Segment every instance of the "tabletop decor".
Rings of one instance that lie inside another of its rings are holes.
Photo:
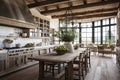
[[[74,52],[74,48],[72,44],[72,40],[73,42],[76,36],[76,32],[73,30],[71,30],[67,29],[67,27],[63,29],[60,29],[58,33],[56,35],[59,39],[60,41],[64,42],[64,45],[67,49],[68,47],[68,52]]]
[[[66,48],[63,46],[59,46],[55,48],[56,53],[59,55],[61,55],[67,53],[67,48]]]

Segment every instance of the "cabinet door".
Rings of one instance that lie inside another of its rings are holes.
[[[5,71],[7,66],[6,64],[7,60],[7,54],[5,53],[1,54],[0,55],[0,73]]]
[[[6,69],[6,61],[4,60],[0,60],[0,73],[4,72]]]

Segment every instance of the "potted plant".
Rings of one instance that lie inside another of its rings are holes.
[[[65,54],[67,52],[67,48],[66,48],[63,46],[59,46],[55,48],[56,53],[59,55]]]
[[[79,48],[79,44],[75,44],[74,47],[75,51],[76,50]]]
[[[27,43],[27,45],[26,43],[24,47],[34,47],[35,46],[34,43]]]
[[[60,40],[60,41],[64,42],[65,47],[69,49],[68,50],[69,52],[73,52],[74,50],[73,46],[71,42],[74,41],[74,40],[76,36],[76,32],[75,31],[70,29],[64,28],[65,29],[60,29],[59,33],[58,31],[56,35]]]

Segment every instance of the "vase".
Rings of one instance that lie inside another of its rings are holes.
[[[68,52],[73,53],[74,52],[74,48],[72,43],[70,42],[64,42],[64,46],[68,49]]]

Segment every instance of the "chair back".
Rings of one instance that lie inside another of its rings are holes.
[[[84,48],[84,44],[80,44],[80,47],[83,48]]]
[[[102,45],[98,45],[98,50],[104,49],[104,46]]]
[[[109,48],[110,46],[111,50],[114,50],[115,49],[115,45],[110,45]]]

